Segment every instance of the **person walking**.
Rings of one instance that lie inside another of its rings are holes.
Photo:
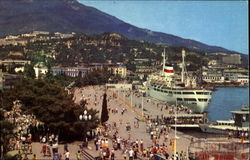
[[[59,160],[60,159],[59,156],[58,152],[55,152],[53,155],[53,160]]]
[[[36,154],[33,154],[32,160],[36,160],[37,158],[36,159]]]
[[[67,150],[65,154],[65,160],[69,160],[70,156],[70,152]]]
[[[45,143],[44,143],[42,147],[42,150],[43,156],[46,156],[46,151],[47,147]]]
[[[67,143],[65,144],[64,145],[64,152],[65,154],[68,150],[68,146]]]
[[[133,160],[134,154],[134,152],[132,148],[131,148],[128,153],[129,155],[129,160]]]
[[[47,154],[50,158],[51,156],[51,151],[50,146],[51,145],[47,144]]]
[[[77,160],[81,160],[81,153],[78,149],[78,153],[77,151],[76,156]]]
[[[114,149],[112,149],[111,152],[111,160],[115,160],[115,156]]]
[[[144,149],[143,140],[143,139],[141,139],[140,144],[140,150],[142,153]]]

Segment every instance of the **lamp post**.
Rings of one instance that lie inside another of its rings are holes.
[[[177,107],[176,109],[177,105],[177,101],[176,100],[175,111],[175,116],[174,120],[175,122],[175,126],[174,139],[174,155],[176,158],[176,154],[177,150],[176,152],[176,147],[177,143],[176,145],[177,139],[177,132],[176,134],[177,130],[176,126],[177,127],[176,125],[178,124],[176,123],[177,121],[177,112],[176,114],[177,110]]]
[[[178,156],[176,155],[177,151],[177,140],[179,137],[177,135],[177,101],[176,92],[177,92],[175,89],[175,92],[173,92],[175,95],[175,119],[174,117],[175,125],[174,140],[174,157]]]
[[[84,122],[84,126],[86,126],[86,122],[90,121],[92,118],[91,114],[88,114],[87,110],[84,110],[83,114],[80,114],[79,116],[79,120],[83,122]],[[87,140],[86,137],[87,139],[86,135],[87,131],[85,131],[89,128],[85,127],[84,131],[83,135],[84,133],[84,140],[85,144],[87,144]]]
[[[143,96],[144,96],[142,92],[142,99],[141,103],[142,111],[142,116],[144,119],[144,100]]]
[[[176,143],[178,138],[177,135],[177,125],[176,127],[177,123],[177,102],[176,91],[177,90],[173,91],[173,83],[175,82],[171,81],[171,84],[172,96],[174,96],[175,100],[174,112],[175,111],[174,115],[175,113],[174,118],[174,122],[175,126],[174,133],[174,141],[172,145],[172,149],[174,153],[174,157],[176,157],[177,147],[176,148],[177,144]]]
[[[133,91],[131,91],[131,92],[130,96],[131,94],[130,99],[130,104],[132,108],[133,103],[132,99],[133,93]]]

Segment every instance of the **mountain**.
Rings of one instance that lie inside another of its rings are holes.
[[[0,0],[0,38],[9,35],[14,35],[31,32],[35,30],[43,31],[67,33],[72,32],[90,34],[99,34],[105,32],[113,32],[121,34],[131,39],[139,40],[143,40],[155,43],[159,43],[177,47],[185,47],[194,50],[205,52],[215,52],[236,53],[221,47],[207,45],[203,43],[190,39],[186,39],[169,34],[158,32],[154,32],[146,29],[142,29],[122,21],[115,17],[107,14],[96,9],[95,8],[86,6],[80,3],[76,0]]]

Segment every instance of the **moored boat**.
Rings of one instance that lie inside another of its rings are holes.
[[[231,111],[231,112],[233,115],[233,120],[217,120],[216,123],[206,124],[201,124],[199,125],[201,130],[204,132],[209,133],[214,133],[227,134],[230,132],[248,132],[249,130],[249,119],[250,121],[249,114],[249,109],[250,108],[246,107],[238,111]]]

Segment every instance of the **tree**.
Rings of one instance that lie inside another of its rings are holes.
[[[94,129],[98,124],[98,118],[96,115],[97,111],[92,109],[88,110],[88,112],[92,117],[91,121],[86,122],[85,124],[81,123],[79,119],[79,115],[84,113],[82,111],[87,110],[86,106],[82,104],[81,106],[74,103],[72,94],[70,96],[66,90],[62,87],[54,80],[44,80],[40,79],[36,80],[30,79],[25,79],[20,83],[16,84],[15,87],[4,91],[3,96],[3,100],[4,108],[8,108],[13,101],[17,99],[22,102],[22,110],[27,113],[34,114],[38,120],[44,123],[44,127],[54,134],[60,134],[59,137],[60,140],[68,141],[81,140],[82,136],[81,132],[79,132],[82,128],[86,128],[86,126],[90,129]]]
[[[10,151],[9,144],[10,137],[11,138],[15,137],[14,136],[13,129],[14,131],[14,125],[10,123],[5,120],[4,119],[4,112],[1,108],[0,110],[0,136],[1,134],[0,141],[0,159],[1,159],[5,156],[8,151]]]
[[[24,73],[26,77],[34,79],[36,76],[35,71],[32,65],[28,64],[26,65],[25,65],[24,69]]]
[[[108,94],[104,93],[103,100],[102,108],[101,119],[101,123],[106,123],[104,122],[108,121],[109,118],[107,106],[107,95]]]

